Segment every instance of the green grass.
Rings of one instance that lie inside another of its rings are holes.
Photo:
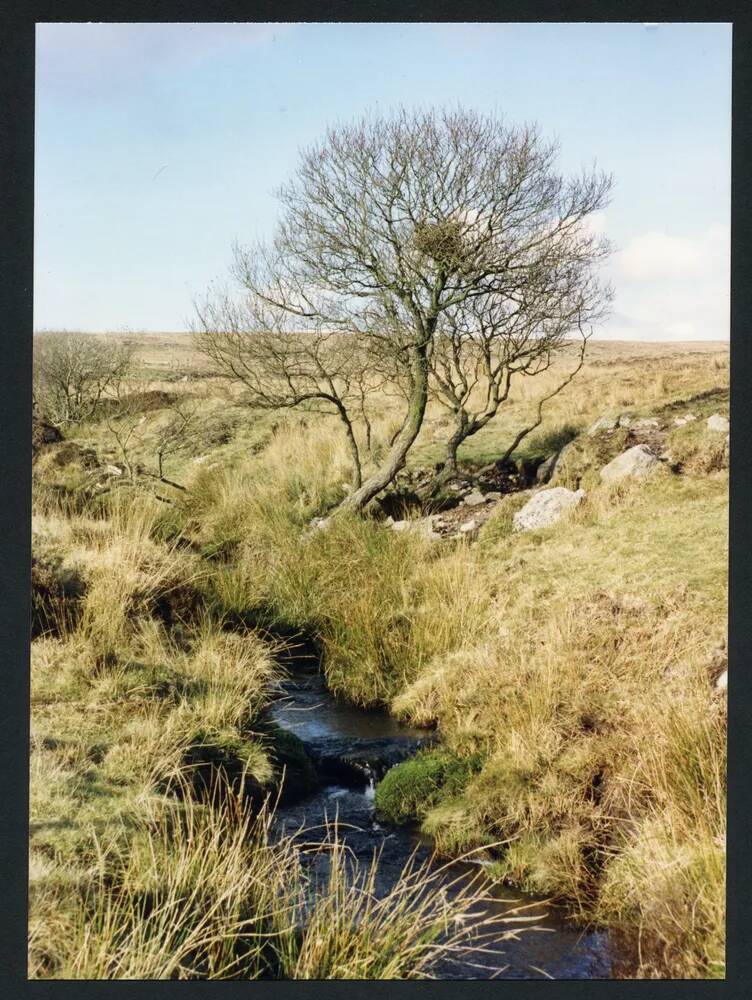
[[[455,798],[463,792],[472,774],[480,769],[482,759],[477,754],[467,758],[460,758],[445,749],[422,751],[411,759],[391,768],[377,786],[375,800],[376,811],[389,821],[397,823],[415,822],[424,819],[428,812],[443,799]]]

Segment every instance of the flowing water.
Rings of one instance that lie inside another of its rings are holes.
[[[377,893],[386,893],[398,879],[407,860],[416,850],[419,860],[431,858],[430,844],[415,830],[379,822],[374,813],[374,787],[390,765],[410,756],[427,741],[426,731],[400,725],[384,711],[361,710],[336,700],[326,687],[320,671],[298,665],[270,709],[277,725],[296,734],[304,743],[317,768],[323,787],[292,805],[277,806],[278,827],[290,834],[306,827],[312,840],[326,823],[336,819],[340,833],[358,864],[369,865],[376,851],[380,852]],[[505,978],[510,979],[599,979],[611,977],[612,956],[606,932],[580,929],[567,922],[561,909],[484,879],[484,890],[494,897],[484,914],[498,917],[498,932],[492,954],[437,970],[440,978],[465,979]],[[521,904],[529,905],[521,914],[536,917],[534,929],[521,932],[516,940],[501,940],[509,925],[502,920]],[[458,876],[478,877],[478,864],[455,863],[442,877],[448,883]],[[326,866],[325,853],[314,863]],[[435,869],[444,863],[433,861]]]

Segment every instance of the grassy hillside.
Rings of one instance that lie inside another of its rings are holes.
[[[277,968],[305,976],[355,967],[315,954],[278,915],[278,895],[259,895],[250,883],[277,886],[293,847],[270,844],[262,817],[250,837],[242,819],[218,833],[216,814],[193,804],[176,824],[174,788],[187,759],[220,762],[230,778],[244,771],[259,798],[279,780],[279,760],[258,719],[278,669],[258,633],[266,627],[300,630],[320,640],[330,687],[360,705],[382,704],[417,725],[436,725],[443,742],[439,757],[396,766],[378,788],[377,805],[394,819],[417,819],[447,855],[486,845],[497,878],[565,900],[576,916],[615,927],[639,946],[635,976],[723,976],[725,867],[725,696],[713,688],[725,647],[728,457],[723,438],[706,430],[705,416],[728,412],[728,352],[721,344],[592,344],[588,363],[572,385],[552,401],[541,427],[522,444],[517,460],[549,454],[561,440],[574,440],[551,485],[582,485],[587,497],[575,511],[548,529],[513,533],[512,514],[529,496],[512,493],[498,501],[476,540],[431,540],[413,531],[393,532],[379,520],[335,519],[322,531],[308,525],[345,494],[349,473],[346,449],[335,420],[319,414],[256,415],[234,407],[201,372],[187,339],[157,334],[139,341],[143,373],[153,387],[194,397],[202,415],[200,427],[170,463],[169,476],[187,488],[158,501],[126,488],[96,494],[80,454],[68,442],[48,447],[35,462],[36,619],[42,623],[32,657],[31,975],[40,976],[228,974],[239,965],[251,976],[271,960],[240,927],[250,916],[278,935]],[[610,486],[600,482],[599,467],[624,446],[619,432],[590,436],[587,430],[601,415],[659,418],[670,458],[646,479]],[[518,387],[505,409],[460,452],[469,471],[494,460],[528,419],[553,372]],[[81,426],[68,436],[103,462],[120,461],[112,419]],[[414,469],[439,461],[447,417],[434,403],[409,462]],[[157,402],[143,415],[130,457],[147,462],[169,412]],[[407,927],[395,922],[406,976],[422,968]],[[377,450],[393,428],[387,403],[373,425]],[[158,944],[172,906],[182,914]],[[374,978],[396,969],[363,965]],[[688,412],[698,419],[679,427],[674,419]],[[205,943],[230,936],[233,948]]]

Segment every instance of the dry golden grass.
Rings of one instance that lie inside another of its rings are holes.
[[[96,934],[85,940],[69,905],[103,868],[87,829],[108,837],[130,817],[159,815],[158,777],[179,772],[182,751],[195,735],[244,747],[246,763],[262,783],[271,769],[262,745],[240,733],[242,704],[257,712],[273,668],[263,646],[194,623],[186,645],[153,618],[154,600],[179,583],[205,591],[210,615],[310,631],[321,639],[333,690],[361,704],[387,703],[395,713],[420,724],[437,723],[446,745],[458,758],[479,754],[483,765],[427,813],[423,827],[448,854],[500,839],[509,845],[494,869],[500,878],[567,899],[575,912],[626,931],[640,944],[635,975],[723,976],[725,865],[725,704],[713,690],[708,666],[726,634],[727,450],[704,430],[704,420],[670,431],[667,444],[682,474],[661,469],[644,482],[608,487],[599,483],[596,447],[581,435],[578,446],[588,495],[581,507],[552,528],[517,536],[510,527],[518,496],[501,503],[474,546],[439,543],[342,516],[318,532],[307,525],[343,497],[350,476],[347,454],[336,422],[317,415],[248,417],[204,462],[184,461],[188,497],[169,512],[125,496],[106,516],[40,514],[35,529],[88,583],[81,621],[60,637],[37,640],[33,667],[32,860],[32,949],[40,975],[52,969],[195,972],[195,955],[173,940],[157,907],[151,932],[109,900]],[[728,377],[725,345],[594,344],[580,377],[550,405],[528,453],[569,425],[581,430],[606,413],[724,412]],[[399,963],[401,948],[417,975],[423,967],[407,925],[395,920],[395,938],[376,920],[374,933],[387,957],[380,966],[364,937],[353,943],[339,917],[361,912],[341,882],[321,905],[319,932],[304,942],[287,937],[287,975],[413,973]],[[500,454],[554,374],[520,386],[495,422],[468,442],[460,459],[483,463]],[[411,461],[418,464],[439,460],[445,417],[433,404]],[[120,840],[104,866],[132,884],[149,868]],[[144,341],[144,359],[158,367],[178,342]],[[201,960],[215,975],[233,960],[216,941]],[[159,540],[168,521],[173,536],[188,539],[211,560]],[[77,431],[81,443],[102,444],[101,426]],[[388,413],[375,422],[376,448],[389,436]],[[68,936],[77,946],[63,957],[48,956]],[[118,950],[112,927],[127,928],[128,947]],[[176,849],[175,866],[193,865]],[[178,876],[164,899],[177,899]]]

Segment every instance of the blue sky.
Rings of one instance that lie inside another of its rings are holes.
[[[233,244],[270,233],[278,210],[273,191],[295,167],[298,147],[316,138],[329,123],[400,105],[458,104],[501,113],[512,122],[537,121],[546,136],[560,139],[562,168],[572,171],[595,163],[616,176],[612,205],[594,221],[617,245],[608,273],[616,289],[613,314],[599,335],[635,339],[716,339],[728,337],[731,85],[731,25],[718,24],[53,24],[37,26],[35,269],[35,327],[92,330],[181,330],[192,313],[192,298],[227,273]]]

